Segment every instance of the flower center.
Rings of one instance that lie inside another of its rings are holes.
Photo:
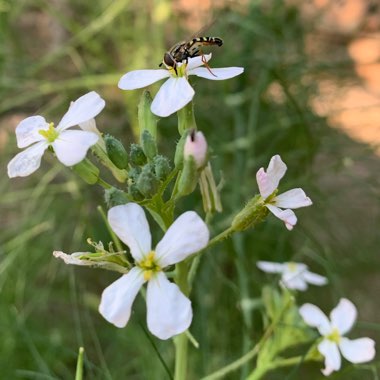
[[[289,271],[294,273],[295,272],[297,271],[297,264],[293,262],[289,262],[288,264],[287,262],[287,266]]]
[[[50,123],[49,126],[48,130],[44,130],[42,129],[37,132],[44,137],[47,141],[51,143],[54,142],[59,135],[59,133],[54,127],[54,123]]]
[[[153,274],[158,272],[162,270],[160,266],[158,264],[155,258],[155,251],[150,251],[144,259],[138,263],[138,265],[144,272],[144,278],[146,281],[150,280]]]
[[[188,63],[184,62],[176,65],[176,68],[172,67],[169,67],[168,69],[170,73],[173,77],[187,77],[187,64]]]
[[[275,199],[278,192],[278,190],[277,188],[274,192],[265,199],[265,203],[270,204],[275,204],[276,202],[276,200]]]
[[[332,331],[326,338],[331,341],[338,344],[340,341],[341,337],[339,332],[338,329],[334,328]]]

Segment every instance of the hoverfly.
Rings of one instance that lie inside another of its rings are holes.
[[[183,61],[187,62],[188,58],[196,57],[202,55],[202,61],[204,62],[206,67],[210,70],[208,66],[205,61],[203,61],[203,53],[201,49],[202,46],[214,45],[221,46],[223,45],[223,40],[218,37],[197,37],[192,39],[189,41],[184,41],[177,43],[170,48],[164,55],[163,60],[159,66],[161,67],[163,63],[167,68],[173,68],[177,74],[177,64],[183,62]]]

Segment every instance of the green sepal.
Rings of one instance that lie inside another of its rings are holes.
[[[154,158],[157,154],[157,148],[156,141],[148,130],[144,130],[141,135],[141,143],[142,149],[145,155],[149,160],[153,160]]]
[[[87,183],[92,185],[97,183],[97,182],[99,178],[100,171],[99,170],[89,159],[86,158],[77,164],[72,167],[72,170],[79,176]]]
[[[178,195],[182,196],[187,195],[193,192],[198,182],[199,174],[196,163],[192,156],[190,156],[189,159],[186,159],[183,165],[183,169],[180,175],[180,178],[178,184]]]
[[[126,169],[128,165],[128,154],[121,141],[110,135],[106,135],[104,138],[106,149],[107,154],[110,159],[115,166],[119,169]]]
[[[177,144],[175,154],[174,160],[175,168],[179,169],[183,166],[184,156],[184,147],[186,140],[188,132],[187,130],[185,133],[183,133],[180,139]]]
[[[140,141],[142,145],[142,135],[145,130],[147,130],[153,138],[154,141],[156,141],[157,135],[157,123],[158,119],[156,115],[154,115],[151,111],[152,98],[149,91],[145,90],[142,95],[138,107],[138,120],[140,132]]]

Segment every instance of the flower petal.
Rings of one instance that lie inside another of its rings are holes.
[[[274,192],[278,187],[280,181],[284,175],[287,169],[287,167],[279,155],[274,155],[271,159],[266,172],[265,172],[264,168],[259,169],[256,175],[256,177],[259,188],[260,193],[263,198],[266,198]]]
[[[138,263],[151,249],[151,236],[149,227],[143,208],[135,203],[127,203],[129,204],[112,207],[108,212],[108,221],[112,229],[116,234],[130,249],[132,255]]]
[[[59,161],[63,163],[66,166],[72,166],[82,161],[85,157],[89,148],[94,145],[95,145],[99,138],[95,133],[78,130],[70,130],[61,132],[57,139],[52,143],[52,145]]]
[[[170,78],[163,84],[153,100],[151,107],[151,112],[159,116],[165,117],[170,115],[182,108],[191,101],[195,93],[193,89],[185,77],[178,78]]]
[[[61,131],[73,126],[78,125],[87,121],[95,117],[102,111],[105,106],[105,101],[94,90],[82,96],[75,101],[71,103],[69,109],[63,117],[57,127],[57,131]]]
[[[109,322],[120,328],[125,327],[130,317],[132,304],[139,290],[145,281],[142,270],[134,266],[128,274],[124,275],[110,285],[103,291],[99,308],[100,314]]]
[[[147,321],[148,327],[151,333],[161,339],[166,340],[187,330],[191,323],[192,319],[192,310],[190,300],[182,293],[177,285],[170,282],[162,272],[158,272],[148,283],[147,296]]]
[[[200,66],[204,65],[205,61],[207,63],[212,57],[212,56],[211,52],[210,54],[201,55],[196,57],[190,58],[188,59],[187,66],[187,70],[190,75],[189,71],[190,71]]]
[[[328,281],[326,277],[320,275],[306,270],[302,274],[302,278],[303,276],[304,280],[311,284],[315,285],[320,286],[326,285]]]
[[[170,77],[169,71],[164,69],[157,69],[155,70],[137,70],[129,72],[122,76],[118,83],[118,87],[123,90],[131,90],[136,89],[143,88],[160,80],[165,78]]]
[[[281,208],[286,208],[295,209],[312,205],[311,199],[307,197],[304,191],[300,188],[296,188],[285,192],[275,197],[275,205]]]
[[[224,80],[232,78],[237,76],[244,72],[244,68],[240,67],[217,68],[211,68],[209,69],[205,67],[198,67],[193,69],[188,72],[188,75],[196,75],[196,76],[211,80]]]
[[[197,252],[202,249],[207,245],[209,238],[209,231],[204,221],[193,211],[188,211],[179,216],[168,229],[162,239],[158,244],[155,251],[160,265],[163,267],[177,263],[183,260],[192,254]]]
[[[340,370],[341,365],[341,357],[338,348],[337,344],[331,341],[325,339],[320,343],[318,345],[318,350],[325,358],[325,369],[322,370],[322,373],[326,376],[330,375],[334,371]]]
[[[301,316],[306,324],[312,327],[316,327],[323,336],[331,332],[330,322],[325,314],[321,310],[321,309],[314,305],[309,303],[306,303],[299,308],[299,312]]]
[[[37,115],[38,116],[32,116],[25,119],[20,122],[17,126],[15,130],[17,141],[17,145],[20,149],[28,146],[33,143],[44,140],[44,138],[39,132],[39,130],[48,130],[49,126],[45,119],[41,116]]]
[[[283,210],[282,210],[277,207],[270,204],[266,204],[265,206],[278,218],[283,221],[284,221],[285,225],[288,230],[292,230],[294,226],[295,226],[297,222],[297,218],[293,211],[289,209]]]
[[[46,141],[42,141],[35,144],[16,155],[8,164],[8,174],[9,178],[20,177],[24,177],[29,175],[36,171],[40,166],[42,157],[45,151],[48,147],[48,143]]]
[[[355,323],[357,316],[357,310],[354,304],[350,301],[348,299],[342,298],[339,302],[337,306],[332,310],[330,314],[330,318],[332,326],[337,328],[340,334],[343,335],[349,331]]]
[[[298,290],[303,291],[307,290],[308,286],[306,282],[302,276],[302,272],[297,271],[291,272],[289,271],[285,271],[287,272],[284,272],[280,282],[281,283],[288,289]]]
[[[282,273],[284,270],[284,264],[280,263],[271,262],[265,261],[258,261],[256,264],[258,268],[265,272],[270,273]]]
[[[344,358],[345,358],[352,363],[362,363],[370,361],[374,358],[376,352],[375,349],[375,343],[373,339],[367,338],[362,338],[351,340],[347,338],[341,338],[339,345],[339,347]]]

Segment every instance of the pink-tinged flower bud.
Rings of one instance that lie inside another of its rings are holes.
[[[185,160],[192,156],[195,162],[198,169],[203,167],[207,162],[207,142],[202,132],[197,131],[193,129],[188,135],[185,142],[184,149],[184,156]]]

